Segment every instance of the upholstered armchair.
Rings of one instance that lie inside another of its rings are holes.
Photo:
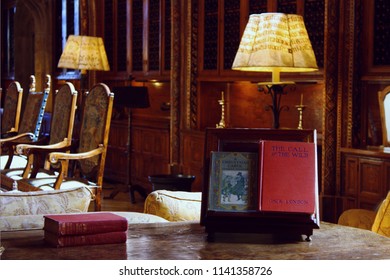
[[[342,213],[338,220],[338,224],[370,230],[377,233],[385,236],[390,237],[390,191],[386,197],[381,204],[377,212],[364,209],[349,209]]]
[[[8,166],[0,171],[1,178],[3,187],[9,190],[13,187],[14,181],[18,181],[23,178],[35,178],[42,167],[47,171],[54,170],[47,160],[47,156],[51,149],[58,151],[62,147],[65,152],[70,150],[75,115],[77,96],[77,92],[72,84],[67,82],[54,94],[54,105],[52,113],[50,134],[46,137],[40,137],[35,142],[27,141],[20,141],[14,142],[14,153],[7,154],[13,164]],[[17,151],[16,144],[24,146],[23,152]],[[18,164],[13,163],[17,160]]]
[[[4,100],[3,112],[1,120],[1,139],[9,133],[17,133],[19,126],[20,117],[23,92],[23,90],[19,82],[13,80],[7,89]]]
[[[94,193],[95,211],[101,211],[101,198],[105,161],[107,151],[109,131],[110,127],[114,95],[106,84],[100,83],[93,86],[90,91],[83,96],[84,104],[81,117],[81,126],[79,132],[78,145],[73,148],[71,152],[64,152],[65,148],[71,148],[71,146],[60,147],[57,151],[55,147],[50,147],[47,158],[51,164],[57,166],[58,173],[54,175],[41,169],[36,172],[34,163],[31,173],[37,175],[33,177],[23,178],[17,181],[18,189],[22,191],[55,190],[60,190],[82,186],[86,186]],[[30,149],[29,145],[18,145],[17,150],[19,154],[38,152],[45,147]]]
[[[19,125],[19,129],[14,131],[10,135],[6,136],[2,135],[0,142],[0,149],[1,153],[0,158],[0,170],[19,167],[23,167],[26,165],[27,161],[25,157],[18,157],[14,162],[15,148],[17,144],[24,143],[33,143],[38,139],[42,122],[43,116],[50,91],[50,82],[51,78],[50,75],[46,75],[46,84],[45,89],[41,92],[35,92],[35,78],[32,74],[30,77],[30,87],[26,102],[26,105]]]

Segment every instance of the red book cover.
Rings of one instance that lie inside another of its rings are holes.
[[[259,208],[260,211],[295,212],[313,214],[316,210],[316,198],[315,193],[317,189],[317,164],[316,147],[314,143],[300,142],[274,141],[261,141],[259,148],[260,165],[259,182],[260,203]]]
[[[48,231],[44,231],[44,240],[52,246],[57,247],[83,246],[86,245],[93,245],[110,244],[125,243],[127,239],[127,231],[119,232],[109,232],[94,234],[79,235],[75,235],[59,236],[54,233]]]
[[[121,216],[112,213],[106,212],[95,212],[93,213],[73,214],[51,215],[45,215],[44,224],[44,230],[55,234],[59,236],[68,235],[78,235],[99,233],[127,231],[128,227],[127,219]]]

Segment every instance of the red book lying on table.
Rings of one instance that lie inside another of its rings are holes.
[[[125,243],[127,239],[127,231],[117,232],[109,232],[93,234],[77,235],[67,235],[59,236],[55,234],[48,231],[44,231],[44,237],[45,241],[49,244],[56,247],[65,247],[87,245],[95,245],[108,244]]]
[[[265,211],[290,212],[307,213],[311,214],[315,213],[316,203],[315,193],[317,189],[317,164],[316,147],[314,143],[300,142],[274,141],[265,141],[260,141],[259,152],[259,164],[260,168],[259,173],[259,211]]]
[[[127,239],[127,235],[128,223],[126,218],[109,212],[92,212],[94,213],[71,214],[45,215],[44,222],[44,239],[49,244],[56,247],[62,247],[86,245],[125,243]]]
[[[112,213],[104,212],[96,212],[92,213],[74,214],[45,215],[44,224],[44,230],[50,232],[59,236],[62,235],[79,235],[99,233],[127,231],[128,227],[127,219],[121,216]]]

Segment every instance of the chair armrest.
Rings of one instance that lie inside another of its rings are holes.
[[[49,158],[50,162],[54,164],[61,160],[76,160],[89,158],[100,154],[104,152],[104,148],[103,145],[99,145],[99,147],[93,150],[87,152],[79,153],[67,153],[57,152],[53,152],[49,154]]]
[[[18,144],[16,147],[16,152],[20,155],[27,155],[39,153],[43,153],[60,152],[68,150],[72,147],[71,146],[67,138],[64,139],[64,140],[58,143],[47,145]]]
[[[24,133],[9,137],[9,138],[0,139],[0,143],[5,143],[17,141],[19,139],[21,139],[25,137],[30,137],[30,139],[33,139],[34,135],[33,133],[27,132],[29,133]],[[16,142],[15,144],[17,144]]]
[[[24,155],[28,157],[28,162],[22,174],[23,178],[29,178],[27,177],[35,178],[39,171],[42,166],[47,170],[49,170],[50,164],[46,159],[48,154],[52,152],[66,152],[70,150],[71,146],[67,138],[64,139],[64,140],[58,143],[47,145],[39,144],[38,146],[35,141],[34,144],[25,143],[16,145],[15,151],[20,155]],[[43,143],[43,141],[38,141]]]
[[[9,169],[11,166],[15,152],[15,147],[19,144],[28,143],[28,144],[32,143],[34,136],[32,133],[24,133],[16,135],[16,136],[4,139],[0,139],[0,143],[1,147],[0,150],[4,150],[2,151],[8,150],[7,152],[9,157],[4,167],[4,169]],[[29,137],[30,138],[29,140],[25,139]]]
[[[99,147],[93,150],[81,153],[71,153],[53,152],[48,155],[51,164],[55,164],[59,163],[60,165],[60,170],[59,175],[58,175],[54,184],[54,189],[59,189],[63,180],[66,172],[63,171],[67,170],[68,161],[71,160],[78,160],[90,158],[103,153],[105,149],[103,145],[99,145]]]

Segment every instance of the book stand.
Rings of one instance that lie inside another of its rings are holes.
[[[313,229],[319,229],[319,223],[318,182],[313,187],[315,190],[315,213],[311,214],[288,212],[267,212],[251,210],[247,211],[220,211],[210,210],[208,205],[209,201],[210,155],[212,151],[247,152],[258,152],[259,142],[261,140],[299,141],[316,143],[316,130],[276,129],[240,128],[229,128],[225,129],[211,128],[207,128],[205,138],[204,167],[204,181],[202,194],[201,225],[205,225],[205,230],[208,234],[208,240],[213,241],[216,233],[256,233],[295,236],[293,235],[306,235],[306,241],[310,241],[313,234]]]

